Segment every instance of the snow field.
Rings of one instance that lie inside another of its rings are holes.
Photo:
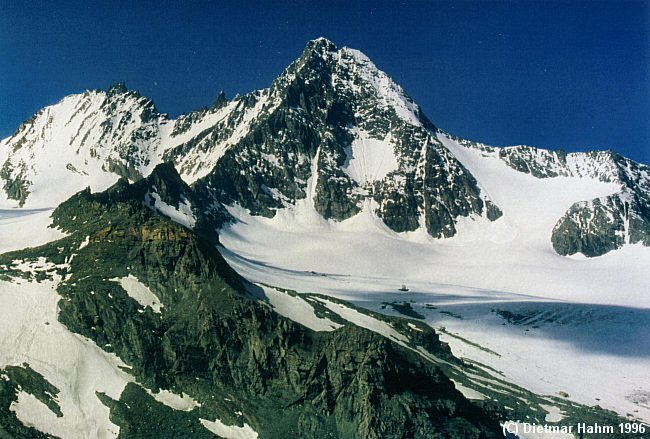
[[[11,406],[21,421],[44,432],[66,438],[116,438],[120,429],[109,420],[109,409],[96,397],[95,392],[103,392],[112,398],[118,399],[127,383],[133,378],[119,368],[126,366],[116,356],[104,352],[91,341],[72,333],[57,321],[57,304],[59,297],[56,291],[57,282],[47,281],[37,283],[18,281],[14,283],[0,281],[0,337],[0,369],[10,365],[19,366],[26,363],[61,391],[56,397],[64,417],[56,417],[44,404],[32,397],[21,394],[18,401]]]

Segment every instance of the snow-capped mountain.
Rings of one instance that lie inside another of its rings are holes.
[[[358,50],[337,47],[323,37],[309,43],[300,58],[290,65],[268,88],[235,98],[229,103],[221,93],[213,105],[172,120],[157,112],[152,102],[119,84],[104,92],[96,91],[70,96],[36,114],[0,144],[1,180],[6,206],[51,207],[86,186],[102,191],[122,175],[134,181],[148,174],[155,165],[164,161],[173,162],[187,183],[192,184],[208,206],[238,204],[256,215],[272,217],[278,211],[307,198],[323,218],[341,221],[358,214],[369,201],[374,214],[394,232],[408,232],[423,228],[434,237],[454,237],[460,218],[498,220],[503,213],[474,176],[438,138],[443,133],[430,122],[405,91]],[[601,199],[577,200],[548,232],[557,253],[597,256],[628,243],[649,243],[648,168],[610,152],[576,153],[570,154],[527,147],[495,148],[461,140],[463,146],[480,149],[485,156],[497,156],[515,170],[540,178],[573,177],[620,184],[620,190]]]
[[[259,99],[266,102],[255,123],[237,145],[230,147],[210,174],[195,183],[197,190],[211,192],[224,204],[236,203],[258,215],[271,216],[279,209],[295,205],[298,201],[310,198],[316,210],[323,218],[341,221],[358,214],[366,200],[373,200],[376,214],[392,229],[399,232],[411,231],[423,226],[435,237],[452,236],[455,232],[455,218],[472,214],[497,219],[500,212],[480,190],[475,180],[432,134],[435,129],[403,90],[358,51],[345,48],[339,50],[329,41],[321,39],[310,43],[300,58],[286,69],[267,91],[261,92]]]
[[[221,93],[213,105],[172,120],[157,112],[152,102],[119,84],[105,92],[93,91],[67,97],[53,106],[44,108],[19,127],[14,135],[0,142],[1,178],[5,206],[51,207],[86,186],[102,191],[122,175],[134,181],[148,174],[161,161],[173,161],[184,179],[200,192],[208,206],[238,204],[256,215],[273,216],[278,211],[307,198],[323,218],[341,221],[358,214],[368,201],[375,215],[395,232],[408,232],[422,228],[435,237],[454,237],[459,219],[484,217],[493,222],[503,216],[499,205],[492,200],[477,180],[439,140],[440,132],[401,88],[358,50],[337,47],[323,38],[310,42],[299,59],[292,63],[268,88],[227,101]],[[628,243],[649,243],[648,167],[608,152],[567,154],[528,147],[495,148],[462,140],[463,146],[480,149],[485,156],[497,156],[515,170],[540,178],[575,177],[619,184],[620,191],[595,200],[577,200],[548,232],[557,253],[597,256]]]
[[[54,206],[70,196],[70,192],[88,186],[96,190],[103,190],[115,182],[117,176],[122,175],[135,180],[147,175],[160,160],[161,127],[166,123],[165,117],[157,112],[153,102],[133,91],[128,91],[123,84],[117,84],[106,92],[88,91],[82,94],[69,96],[53,106],[45,107],[21,125],[13,135],[0,143],[0,157],[2,161],[0,176],[7,199],[20,206]]]
[[[150,437],[153,431],[162,436],[218,437],[499,437],[499,421],[616,423],[650,419],[650,390],[646,379],[650,354],[647,269],[650,253],[650,168],[609,151],[569,154],[526,146],[494,147],[455,137],[432,124],[405,91],[361,53],[322,38],[309,42],[302,55],[266,88],[227,100],[222,92],[212,105],[172,119],[158,112],[151,101],[119,83],[108,90],[73,95],[41,110],[0,143],[0,377],[0,437]]]
[[[641,243],[647,246],[650,242],[650,167],[633,161],[610,151],[596,151],[585,153],[566,153],[562,151],[550,151],[527,146],[496,148],[461,139],[456,139],[465,147],[480,150],[484,157],[498,157],[513,169],[541,179],[561,177],[577,178],[616,184],[619,189],[611,194],[589,200],[578,200],[559,220],[553,229],[551,238],[555,249],[559,254],[567,255],[581,253],[587,256],[598,256],[628,244]]]

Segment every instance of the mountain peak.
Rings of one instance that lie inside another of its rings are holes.
[[[330,40],[324,37],[319,37],[312,40],[307,43],[306,49],[316,50],[315,49],[321,50],[334,51],[338,50],[337,46]]]
[[[123,94],[128,92],[128,88],[127,88],[125,83],[123,82],[118,82],[113,84],[108,88],[107,93],[110,96],[118,94]]]
[[[225,90],[220,90],[218,95],[212,105],[212,108],[216,110],[216,109],[220,109],[224,107],[228,102],[228,100],[224,91]]]
[[[334,53],[338,51],[338,47],[332,42],[325,38],[321,37],[316,39],[315,39],[308,42],[299,59],[305,62],[309,60],[320,59],[324,59],[328,58],[328,54]]]

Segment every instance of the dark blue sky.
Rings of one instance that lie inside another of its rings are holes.
[[[434,123],[453,134],[496,145],[524,143],[542,147],[575,150],[611,148],[638,161],[650,162],[650,2],[625,0],[607,1],[331,1],[168,1],[115,1],[53,2],[1,0],[0,5],[0,138],[11,134],[18,124],[40,108],[87,88],[105,88],[120,80],[154,100],[160,110],[175,115],[211,103],[221,88],[230,96],[266,86],[299,54],[308,40],[323,35],[338,44],[360,49],[407,90]]]

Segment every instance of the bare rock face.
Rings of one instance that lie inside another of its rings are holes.
[[[611,176],[606,173],[601,174],[601,179],[621,183],[621,190],[615,194],[592,200],[575,203],[558,222],[552,232],[552,241],[554,249],[560,254],[567,255],[574,254],[579,252],[589,257],[599,256],[628,244],[640,243],[646,246],[650,245],[650,167],[637,163],[613,153],[609,153],[607,159],[608,163],[614,169]]]

